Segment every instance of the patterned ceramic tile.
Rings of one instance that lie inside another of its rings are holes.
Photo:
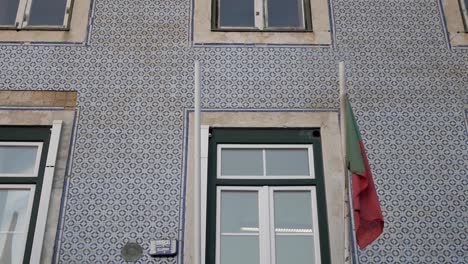
[[[193,61],[198,58],[202,61],[203,107],[214,109],[325,109],[338,108],[337,62],[345,59],[347,63],[348,89],[369,154],[386,221],[385,231],[381,238],[367,249],[358,252],[360,263],[468,263],[467,210],[468,141],[464,120],[468,80],[467,74],[468,56],[466,49],[448,49],[437,0],[350,1],[333,0],[335,47],[273,47],[217,46],[194,48],[189,44],[191,1],[98,0],[95,7],[94,24],[89,46],[0,46],[0,89],[75,90],[79,92],[80,114],[72,174],[69,184],[57,257],[59,263],[121,263],[120,249],[127,241],[137,241],[147,250],[149,238],[182,238],[183,204],[184,111],[193,106]],[[182,263],[178,258],[152,259],[145,253],[139,263]]]

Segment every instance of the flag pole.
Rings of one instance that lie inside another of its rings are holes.
[[[346,130],[345,107],[345,97],[346,93],[345,88],[345,66],[342,60],[339,64],[339,78],[340,96],[339,94],[340,102],[340,123],[341,133],[342,151],[344,174],[345,186],[344,190],[343,199],[344,231],[344,256],[343,263],[350,263],[349,232],[348,216],[350,217],[348,189],[349,189],[348,182],[348,170],[346,162]]]
[[[201,205],[200,192],[201,162],[201,136],[200,138],[201,132],[201,106],[200,77],[200,65],[199,61],[195,61],[194,74],[194,106],[195,110],[194,117],[194,141],[195,145],[194,150],[194,191],[193,195],[194,211],[193,239],[194,247],[194,264],[201,264],[201,239],[200,232],[201,228],[200,219],[200,209]]]
[[[339,64],[339,75],[340,97],[340,122],[341,132],[342,152],[344,171],[345,182],[344,199],[344,205],[343,207],[345,219],[344,246],[345,250],[344,259],[344,263],[358,263],[353,253],[357,252],[356,247],[355,239],[354,220],[354,213],[352,203],[352,194],[350,180],[348,175],[348,171],[346,151],[347,140],[346,137],[346,98],[345,75],[345,66],[342,60]],[[350,223],[346,220],[349,218],[350,219]]]

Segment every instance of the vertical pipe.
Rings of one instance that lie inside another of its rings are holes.
[[[200,65],[199,61],[195,61],[194,90],[194,105],[195,109],[194,136],[194,145],[195,143],[194,152],[194,194],[193,192],[194,213],[193,211],[194,217],[193,233],[194,237],[193,239],[194,247],[194,264],[201,264],[200,260],[201,256],[201,245],[200,232],[201,228],[200,221],[200,186],[201,166],[200,162],[201,152],[200,137],[201,127],[200,116],[201,112],[200,87]]]

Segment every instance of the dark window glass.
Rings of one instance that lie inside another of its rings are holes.
[[[19,0],[0,0],[0,25],[14,25],[16,20],[17,11],[18,11]]]
[[[302,28],[304,27],[303,14],[303,0],[267,0],[268,27],[287,27]]]
[[[220,27],[255,27],[254,6],[254,0],[219,0],[219,9]]]
[[[33,26],[42,25],[56,25],[60,26],[64,24],[64,19],[66,4],[67,0],[32,0],[32,4],[31,8],[30,17],[28,24]]]

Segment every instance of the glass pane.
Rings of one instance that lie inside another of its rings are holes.
[[[25,244],[25,240],[26,234],[6,234],[0,233],[0,263],[5,264],[21,264],[24,252]]]
[[[0,146],[0,174],[20,174],[31,175],[35,173],[35,166],[38,147],[36,146]]]
[[[0,189],[0,263],[21,263],[22,258],[25,246],[25,241],[29,219],[27,214],[29,202],[30,190],[14,190]]]
[[[11,190],[4,189],[0,189],[0,232],[24,232],[28,223],[27,214],[30,190],[19,190],[9,189]]]
[[[49,25],[60,26],[64,24],[64,19],[66,4],[67,0],[32,0],[31,10],[30,17],[28,24],[31,25]]]
[[[221,158],[221,176],[263,176],[263,163],[262,150],[256,149],[222,149]]]
[[[219,16],[220,26],[225,27],[255,27],[254,6],[254,0],[219,0]]]
[[[276,233],[312,233],[313,230],[312,223],[311,195],[309,191],[274,191],[274,220]]]
[[[259,241],[258,236],[221,236],[220,246],[221,250],[220,256],[221,260],[221,264],[259,264]]]
[[[14,25],[16,20],[17,11],[18,11],[19,0],[0,0],[0,25]]]
[[[266,149],[266,176],[285,176],[289,175],[300,176],[310,176],[309,169],[308,149]]]
[[[288,27],[303,28],[304,26],[303,18],[304,14],[302,0],[267,0],[268,18],[268,27]]]
[[[236,191],[221,191],[221,233],[235,233],[258,232],[258,192]]]
[[[314,236],[287,236],[275,235],[276,248],[276,264],[311,264],[315,263]]]

